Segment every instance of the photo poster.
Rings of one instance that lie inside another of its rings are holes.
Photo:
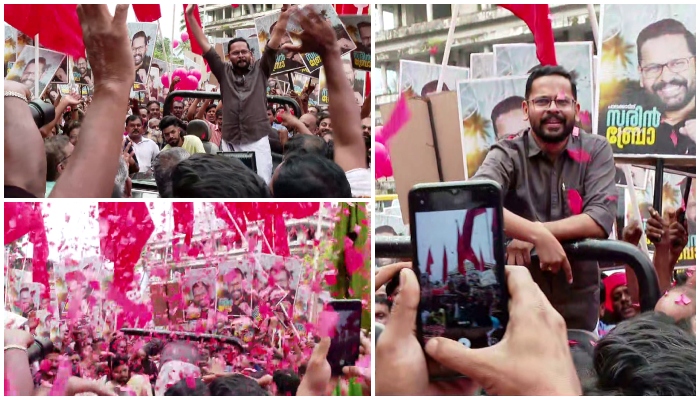
[[[209,311],[215,309],[216,299],[217,268],[200,268],[187,271],[183,274],[181,279],[182,285],[182,293],[184,316],[185,321],[191,321],[195,320],[206,321],[209,317]]]
[[[400,60],[399,83],[401,92],[407,92],[409,98],[414,97],[425,97],[429,94],[437,91],[437,85],[442,66],[438,64],[406,60]],[[470,79],[470,69],[462,67],[447,66],[445,73],[442,91],[453,91],[457,89],[457,82]]]
[[[323,106],[327,106],[329,104],[329,100],[325,70],[323,67],[320,69],[320,73],[318,87],[314,91],[318,90],[317,105]],[[346,78],[352,78],[354,85],[354,73],[349,77],[346,71]],[[343,64],[346,65],[345,61]]]
[[[471,178],[482,164],[491,146],[501,139],[517,133],[529,127],[529,121],[522,110],[522,102],[524,98],[527,77],[501,77],[475,80],[467,80],[461,81],[457,84],[458,100],[458,108],[461,122],[460,126],[462,138],[463,153],[465,161],[465,176]]]
[[[68,70],[68,57],[66,54],[60,66],[57,70],[51,82],[54,83],[63,83],[61,84],[69,83],[69,77],[67,72]]]
[[[134,91],[145,91],[152,59],[154,53],[158,28],[158,24],[154,23],[130,22],[127,25],[135,70]]]
[[[566,43],[555,43],[555,48],[557,59],[561,66],[571,74],[576,84],[577,90],[577,101],[580,106],[579,118],[576,125],[586,133],[593,133],[593,111],[594,107],[593,72],[593,42],[568,42]],[[498,44],[493,46],[495,68],[497,77],[514,76],[529,76],[531,70],[540,65],[536,52],[535,44],[518,43],[520,44]]]
[[[245,29],[237,29],[235,32],[235,37],[240,37],[246,39],[247,42],[253,55],[253,62],[260,60],[262,54],[260,49],[260,45],[257,34],[255,28],[247,28]],[[226,60],[228,60],[228,49],[225,49],[226,56]],[[224,44],[224,48],[228,43],[229,39],[228,38]]]
[[[68,260],[55,264],[56,271],[55,276],[55,285],[59,316],[60,320],[72,319],[68,316],[75,316],[71,310],[71,306],[76,305],[80,307],[80,310],[74,311],[84,319],[90,319],[94,316],[93,312],[95,306],[99,307],[95,291],[95,287],[100,287],[100,283],[97,275],[101,268],[102,263],[99,256],[86,257],[78,261]],[[78,296],[82,292],[82,299],[78,300],[73,300],[73,296]]]
[[[260,51],[263,53],[267,43],[271,37],[271,33],[282,11],[279,11],[254,19]],[[285,72],[297,70],[305,67],[301,54],[293,53],[283,49],[278,52],[272,73],[273,75]],[[280,45],[293,42],[290,36],[287,32],[282,39]]]
[[[218,265],[218,269],[216,285],[217,295],[217,312],[227,314],[230,320],[243,317],[249,317],[252,312],[252,280],[253,276],[250,263],[246,257],[224,261]]]
[[[312,106],[319,106],[320,92],[320,73],[323,69],[319,69],[319,78],[311,78],[310,83],[310,85],[314,85],[314,89],[310,95],[309,96],[309,105]],[[325,75],[324,78],[325,80]]]
[[[372,66],[371,41],[372,32],[370,15],[343,15],[339,17],[345,26],[347,32],[356,47],[351,53],[351,57],[353,68],[357,70],[370,71]]]
[[[692,4],[683,5],[650,4],[646,5],[604,5],[600,27],[602,48],[598,75],[600,87],[598,95],[598,134],[606,137],[615,154],[628,154],[663,157],[674,156],[695,157],[695,99],[696,59],[689,57],[695,53],[695,49],[687,49],[688,44],[683,34],[662,34],[668,30],[689,32],[695,40],[696,28],[696,6]],[[675,60],[676,73],[671,71],[667,63]],[[653,38],[645,40],[647,33],[663,32]],[[637,44],[640,37],[644,40],[639,50]],[[670,55],[668,49],[676,49]],[[673,112],[671,116],[667,115],[667,110]]]
[[[301,95],[304,89],[307,88],[312,78],[306,75],[298,73],[292,73],[292,89],[297,95]]]
[[[363,104],[365,99],[365,91],[366,87],[365,83],[367,74],[367,72],[357,70],[359,71],[354,71],[354,78],[353,91],[356,103],[361,108]]]
[[[39,49],[39,57],[38,67],[35,61],[35,46],[25,45],[22,50],[12,68],[8,73],[6,79],[22,83],[34,94],[35,79],[39,79],[39,98],[41,98],[47,86],[63,63],[65,56],[64,54],[42,48]]]
[[[334,30],[339,47],[341,51],[341,56],[348,54],[357,48],[355,43],[349,34],[344,24],[333,7],[328,4],[314,4],[305,6],[310,7],[320,16],[330,23]],[[294,44],[301,44],[300,36],[302,29],[295,15],[291,15],[287,25],[287,31],[291,39]],[[308,70],[312,72],[316,70],[322,66],[322,61],[320,56],[316,53],[306,53],[302,55],[303,63]]]
[[[19,55],[22,51],[25,45],[33,45],[33,39],[25,34],[21,32],[5,22],[5,38],[4,71],[5,76],[6,76]]]
[[[165,61],[153,58],[149,72],[149,78],[152,84],[148,86],[152,89],[149,94],[149,102],[152,98],[157,101],[161,101],[159,99],[163,97],[163,92],[164,86],[161,80],[163,76],[169,74],[169,64]]]
[[[633,186],[638,189],[645,189],[647,185],[648,179],[648,175],[650,170],[646,168],[634,166],[630,166],[630,170],[633,182]],[[618,185],[626,185],[627,183],[623,168],[624,167],[616,165],[615,183]]]
[[[683,194],[686,182],[686,177],[676,174],[664,173],[664,181],[662,197],[663,210],[658,210],[662,216],[669,211],[674,211],[680,208],[683,204]],[[691,189],[691,193],[686,210],[686,215],[688,223],[688,242],[677,263],[678,266],[692,266],[696,265],[695,245],[696,225],[695,200],[695,194]],[[642,229],[646,231],[646,223],[650,217],[649,208],[653,203],[654,182],[655,178],[655,171],[650,170],[646,178],[646,187],[642,189],[636,189],[637,204],[642,218]],[[634,218],[634,210],[631,198],[625,189],[625,215],[624,222],[626,227]],[[654,245],[647,237],[647,245],[650,251],[654,251]]]
[[[93,84],[92,70],[90,66],[89,62],[85,56],[81,56],[74,60],[73,65],[73,69],[72,73],[73,77],[73,81],[78,84],[91,85]]]
[[[184,313],[183,308],[181,283],[173,281],[169,282],[156,281],[149,284],[149,293],[153,310],[153,322],[156,327],[169,329],[180,326],[184,321]]]
[[[470,71],[471,79],[480,79],[496,77],[495,67],[494,62],[494,53],[470,53]]]
[[[285,95],[289,93],[290,88],[290,84],[285,80],[281,79],[284,75],[278,75],[277,78],[268,78],[266,89],[267,95],[272,95],[272,90],[275,89],[275,95]]]
[[[267,304],[272,310],[281,322],[285,323],[287,317],[293,318],[295,298],[301,272],[301,260],[295,257],[284,257],[268,254],[258,254],[256,257],[255,275],[258,286],[256,289],[258,294],[257,300],[254,297],[253,312],[254,319],[256,314],[255,309],[261,304]],[[274,286],[267,285],[271,277],[275,282]]]

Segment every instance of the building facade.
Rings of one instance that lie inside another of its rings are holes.
[[[280,9],[283,5],[261,4],[242,4],[235,8],[231,5],[217,5],[209,4],[201,6],[204,15],[203,22],[205,34],[212,38],[234,38],[235,32],[238,29],[255,28],[254,19]]]
[[[399,63],[400,59],[436,63],[441,63],[443,56],[452,13],[451,4],[390,4],[376,4],[373,16],[375,35],[373,83],[376,100],[378,123],[382,123],[379,114],[379,105],[396,101],[398,97],[398,81]],[[532,34],[524,22],[505,9],[492,4],[462,4],[453,6],[458,14],[453,43],[448,64],[469,67],[471,53],[491,52],[493,44],[524,43],[533,43]],[[590,23],[587,5],[566,4],[562,5],[550,5],[552,23],[556,42],[593,41],[593,34]],[[596,13],[599,19],[599,6],[596,4]]]

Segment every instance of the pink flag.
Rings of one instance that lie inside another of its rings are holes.
[[[401,128],[411,119],[411,113],[408,108],[406,96],[402,93],[394,109],[387,122],[382,129],[382,136],[387,144],[392,137],[396,135]]]

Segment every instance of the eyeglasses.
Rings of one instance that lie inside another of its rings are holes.
[[[132,53],[138,52],[142,52],[147,48],[144,46],[140,46],[138,47],[132,47]]]
[[[663,70],[666,66],[672,73],[679,73],[685,71],[689,68],[690,60],[696,57],[695,56],[691,56],[687,58],[681,58],[672,60],[667,63],[663,64],[651,64],[641,68],[642,74],[645,79],[654,79],[659,77],[663,72]]]
[[[235,57],[240,56],[244,56],[249,54],[250,52],[247,50],[242,50],[240,51],[234,51],[230,53],[230,56],[234,56]]]
[[[557,98],[543,97],[539,97],[528,101],[533,104],[535,108],[543,110],[549,108],[552,102],[554,102],[557,109],[562,110],[568,110],[572,108],[577,101],[569,98]]]

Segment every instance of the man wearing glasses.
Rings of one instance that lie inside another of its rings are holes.
[[[576,86],[570,74],[560,66],[541,66],[534,69],[526,83],[525,98],[522,102],[523,117],[529,120],[530,127],[493,145],[473,179],[488,179],[498,182],[503,190],[505,235],[513,239],[507,246],[507,264],[528,266],[534,280],[567,323],[567,328],[595,332],[598,318],[599,288],[598,265],[594,262],[577,262],[569,264],[560,242],[593,238],[603,239],[608,237],[616,215],[617,193],[613,155],[611,147],[603,136],[581,133],[573,128],[581,106],[577,102]],[[535,248],[540,260],[539,266],[531,266],[530,253]]]
[[[135,82],[142,83],[146,83],[146,76],[151,63],[150,57],[146,55],[148,48],[148,43],[149,39],[146,35],[144,31],[139,31],[132,37],[132,52],[136,73],[135,78]]]
[[[655,152],[663,154],[695,155],[696,71],[696,37],[679,21],[672,19],[665,19],[653,23],[642,30],[637,38],[638,70],[640,74],[640,85],[644,90],[651,107],[656,107],[662,114],[661,124],[656,133]]]
[[[254,151],[258,174],[269,184],[272,174],[272,157],[269,139],[270,125],[267,117],[266,96],[267,81],[273,71],[275,60],[283,38],[286,34],[286,28],[290,13],[295,7],[284,6],[270,38],[260,60],[253,62],[252,54],[245,38],[235,38],[228,43],[228,51],[229,61],[224,62],[209,42],[194,17],[194,5],[189,5],[186,10],[186,17],[192,30],[192,35],[202,49],[203,56],[220,84],[223,106],[223,115],[221,151]]]

